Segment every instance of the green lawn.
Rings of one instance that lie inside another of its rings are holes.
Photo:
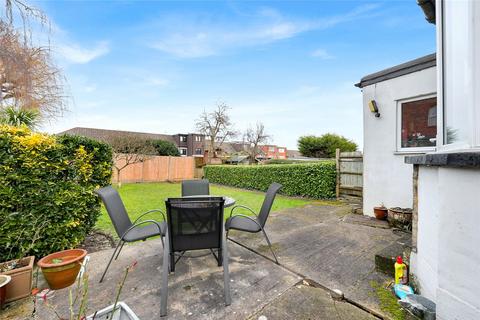
[[[120,194],[132,221],[142,213],[152,209],[160,209],[165,212],[165,199],[169,197],[179,197],[181,193],[181,187],[180,183],[140,183],[138,184],[123,184],[119,190]],[[216,185],[210,185],[210,193],[213,195],[222,195],[231,197],[235,199],[237,204],[249,206],[257,212],[260,208],[264,198],[264,193]],[[272,211],[295,207],[303,206],[310,203],[319,202],[318,200],[314,200],[288,197],[284,196],[277,196],[274,203]],[[102,213],[98,221],[96,226],[100,229],[114,233],[113,227],[105,209],[102,206]],[[145,217],[145,219],[151,218],[158,220],[162,219],[160,214],[154,213]],[[227,208],[225,214],[229,214],[230,210]]]

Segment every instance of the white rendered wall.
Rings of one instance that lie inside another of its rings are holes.
[[[364,214],[373,216],[373,207],[383,204],[387,207],[412,207],[412,166],[404,163],[405,154],[397,154],[397,100],[401,100],[436,93],[436,68],[432,67],[424,70],[368,86],[363,88],[364,148],[363,204]],[[376,100],[381,115],[378,119],[368,109],[369,100]]]
[[[437,305],[437,320],[476,320],[480,318],[480,169],[419,166],[418,217],[419,218],[417,252],[412,258],[412,270],[422,287],[422,294],[434,298]],[[437,65],[441,68],[444,63],[445,81],[440,81],[438,86],[445,94],[444,105],[445,113],[439,108],[439,122],[443,117],[447,127],[461,128],[460,142],[439,148],[451,152],[479,152],[480,136],[480,1],[471,1],[446,0],[443,15],[441,2],[437,0],[437,34],[438,44]],[[436,276],[428,273],[436,271]]]
[[[437,270],[438,272],[438,250],[439,252],[438,233],[439,220],[438,213],[439,202],[438,195],[438,169],[431,167],[422,167],[419,173],[418,182],[418,196],[423,200],[418,202],[418,212],[421,212],[418,217],[417,251],[411,254],[410,266],[416,276],[416,280],[422,295],[436,302],[436,293],[438,285]]]
[[[419,173],[419,185],[418,189],[419,203],[417,253],[411,257],[412,269],[420,286],[421,294],[437,302],[437,318],[441,320],[480,320],[480,170],[421,166]]]

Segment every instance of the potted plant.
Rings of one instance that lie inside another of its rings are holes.
[[[69,294],[70,298],[69,303],[70,316],[67,318],[61,316],[57,311],[57,306],[52,305],[48,302],[48,298],[44,298],[45,305],[51,309],[59,320],[66,320],[64,319],[75,320],[81,319],[88,320],[140,320],[132,310],[128,306],[125,302],[119,301],[120,295],[129,273],[133,270],[137,263],[136,260],[134,263],[126,268],[124,275],[119,283],[115,298],[115,302],[111,305],[96,312],[86,317],[86,313],[88,308],[88,294],[89,290],[88,285],[89,283],[88,272],[84,272],[78,279],[75,289],[69,288]]]
[[[380,206],[374,207],[374,212],[376,219],[382,220],[386,220],[388,215],[388,209],[384,206],[383,202]]]
[[[130,271],[134,269],[137,263],[136,260],[132,265],[126,268],[124,275],[121,281],[119,282],[114,304],[111,305],[87,317],[87,320],[106,320],[110,319],[121,320],[140,320],[132,310],[123,302],[119,301],[120,295],[126,280]]]
[[[13,260],[8,261],[0,264],[0,276],[9,276],[11,279],[5,288],[6,291],[5,302],[10,302],[15,301],[19,299],[27,297],[30,295],[32,287],[33,272],[33,268],[35,257],[30,255],[29,257],[21,258]]]
[[[7,275],[0,275],[0,310],[2,310],[6,299],[6,285],[11,281],[11,277]]]
[[[41,269],[43,274],[51,289],[58,290],[72,285],[75,281],[80,270],[83,261],[88,251],[81,249],[71,249],[53,253],[39,260],[38,265]]]
[[[392,208],[389,208],[388,213],[388,220],[390,225],[394,227],[401,228],[408,228],[412,221],[412,209],[410,208],[405,208],[396,207]]]
[[[33,269],[35,258],[34,256],[27,256],[28,253],[32,251],[36,243],[41,237],[41,232],[46,224],[46,221],[41,221],[36,217],[31,217],[32,227],[36,231],[32,234],[28,232],[28,228],[21,229],[14,237],[16,240],[10,244],[9,252],[2,252],[1,256],[10,258],[11,260],[0,263],[0,275],[10,276],[11,278],[10,282],[5,286],[6,294],[5,301],[6,303],[15,301],[30,296],[32,288]],[[19,212],[15,212],[7,216],[13,220],[17,219]]]

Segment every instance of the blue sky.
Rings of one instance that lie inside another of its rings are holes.
[[[55,132],[78,126],[161,133],[193,132],[195,120],[202,111],[212,109],[221,100],[231,107],[231,117],[237,130],[242,131],[259,121],[263,122],[274,143],[295,149],[298,136],[334,132],[344,135],[362,145],[362,109],[361,90],[353,86],[364,75],[434,52],[435,48],[435,27],[427,23],[415,0],[398,1],[151,1],[147,2],[131,1],[51,1],[35,2],[51,19],[54,30],[51,39],[59,66],[63,68],[72,97],[69,110],[63,117],[44,125],[43,130]]]

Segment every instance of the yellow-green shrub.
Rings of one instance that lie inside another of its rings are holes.
[[[97,187],[108,185],[111,179],[112,153],[108,145],[88,138],[69,136],[55,136],[33,132],[25,127],[0,126],[0,261],[16,258],[29,253],[40,257],[52,252],[73,247],[80,243],[95,224],[100,212],[100,204],[93,192]]]

